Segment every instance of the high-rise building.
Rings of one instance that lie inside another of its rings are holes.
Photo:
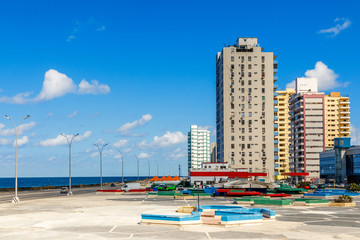
[[[289,152],[290,171],[296,176],[295,181],[308,180],[320,177],[319,160],[319,153],[326,149],[334,149],[334,138],[345,137],[350,137],[350,102],[348,97],[343,97],[337,92],[332,92],[328,95],[318,91],[317,78],[297,78],[295,82],[296,92],[287,92],[290,96],[289,104],[290,124],[291,134]],[[279,97],[283,91],[278,91]],[[308,178],[305,173],[309,173]]]
[[[247,168],[249,172],[258,172],[267,173],[269,182],[274,179],[274,150],[278,150],[274,146],[274,91],[277,86],[273,84],[277,79],[275,75],[277,72],[277,62],[273,60],[277,57],[271,52],[264,52],[257,42],[257,38],[238,38],[237,43],[232,46],[226,46],[217,54],[216,61],[216,99],[217,159],[221,162],[228,162],[231,168]]]
[[[334,149],[334,138],[341,138],[350,136],[350,102],[348,97],[341,96],[339,92],[331,92],[330,95],[325,95],[325,149]]]
[[[217,162],[217,157],[216,150],[217,150],[216,146],[216,142],[213,142],[213,144],[212,142],[210,146],[211,150],[211,162]]]
[[[290,171],[294,173],[298,174],[294,179],[296,182],[309,180],[320,177],[320,170],[319,155],[325,148],[324,106],[325,93],[318,92],[317,85],[317,79],[297,78],[295,83],[296,89],[296,94],[291,95],[289,109],[291,113],[291,144],[289,149],[290,155]]]
[[[278,110],[275,114],[275,123],[274,121],[275,129],[275,148],[277,144],[279,150],[277,156],[276,154],[274,158],[275,162],[275,179],[277,180],[282,179],[286,179],[287,177],[285,174],[290,172],[289,164],[289,160],[290,154],[289,155],[290,137],[290,121],[289,102],[291,95],[295,94],[295,89],[289,88],[283,91],[277,91],[274,95],[274,105]]]
[[[203,162],[210,162],[210,131],[207,130],[203,130],[199,129],[197,125],[191,125],[190,130],[188,134],[188,167],[189,173],[193,168],[193,170],[200,169]]]

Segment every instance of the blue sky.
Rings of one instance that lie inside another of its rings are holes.
[[[8,114],[17,122],[28,113],[32,117],[23,121],[24,127],[20,133],[21,145],[19,149],[19,176],[68,176],[68,149],[59,133],[80,134],[73,146],[73,176],[99,176],[99,158],[93,145],[96,141],[110,144],[104,150],[103,175],[114,176],[121,174],[121,164],[116,148],[124,153],[126,175],[136,175],[136,161],[134,155],[140,156],[140,175],[147,175],[147,158],[151,163],[151,174],[155,174],[157,160],[160,175],[177,173],[177,167],[180,163],[185,175],[187,162],[187,148],[186,135],[191,124],[197,124],[213,132],[215,125],[215,55],[225,44],[234,44],[238,37],[257,37],[260,44],[265,50],[274,52],[279,63],[278,84],[281,89],[297,77],[317,75],[325,92],[337,91],[350,96],[352,124],[355,128],[360,123],[357,103],[359,99],[360,51],[356,43],[359,38],[359,2],[355,1],[141,1],[132,2],[126,1],[60,1],[56,2],[42,1],[0,1],[1,36],[0,41],[0,115]],[[14,134],[11,121],[0,117],[0,177],[14,177]]]

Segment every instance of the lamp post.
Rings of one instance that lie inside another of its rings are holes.
[[[122,160],[122,181],[121,183],[123,186],[124,182],[124,161],[122,152],[118,149],[116,150],[120,153]]]
[[[157,166],[157,176],[159,176],[159,164],[158,160],[156,160]]]
[[[69,190],[67,195],[70,196],[72,195],[71,186],[71,146],[74,138],[80,135],[78,133],[74,135],[73,134],[70,141],[67,135],[63,133],[64,134],[60,134],[65,137],[68,143],[69,151]]]
[[[18,193],[18,181],[17,177],[18,173],[17,168],[17,164],[18,140],[18,132],[22,121],[30,117],[30,115],[28,115],[24,117],[21,120],[17,128],[12,118],[6,115],[4,115],[4,117],[12,121],[12,124],[13,122],[16,137],[15,144],[16,149],[15,170],[15,195],[12,201],[14,203],[15,203],[19,202]]]
[[[135,154],[134,156],[136,157],[137,161],[137,178],[139,182],[139,160],[137,156]]]
[[[100,157],[100,187],[101,191],[103,188],[102,185],[103,187],[102,180],[102,152],[104,147],[108,145],[109,144],[104,144],[100,147],[98,144],[94,144],[94,146],[96,146],[98,148]]]
[[[150,161],[147,157],[148,165],[148,174],[150,180],[151,169],[150,166]]]

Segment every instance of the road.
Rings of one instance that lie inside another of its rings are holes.
[[[45,190],[39,190],[23,191],[19,191],[18,194],[20,201],[39,199],[55,197],[64,196],[66,196],[66,194],[60,194],[60,189],[47,189]],[[73,188],[72,191],[74,195],[90,193],[94,192],[95,193],[98,188],[99,187],[85,187],[83,188]],[[14,192],[0,192],[0,204],[3,203],[7,203],[11,202],[11,201],[14,196]]]

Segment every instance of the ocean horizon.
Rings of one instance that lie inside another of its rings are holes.
[[[18,188],[42,187],[49,186],[55,186],[53,187],[62,186],[68,186],[69,182],[69,177],[18,177]],[[100,177],[71,177],[72,186],[76,185],[80,185],[100,184]],[[15,178],[13,177],[11,178],[0,178],[0,189],[5,188],[15,188]],[[106,176],[102,178],[103,183],[117,182],[121,182],[122,178],[121,176],[113,177]],[[138,178],[137,176],[124,176],[124,181],[136,181]],[[144,180],[150,178],[147,176],[139,176],[140,180]]]

